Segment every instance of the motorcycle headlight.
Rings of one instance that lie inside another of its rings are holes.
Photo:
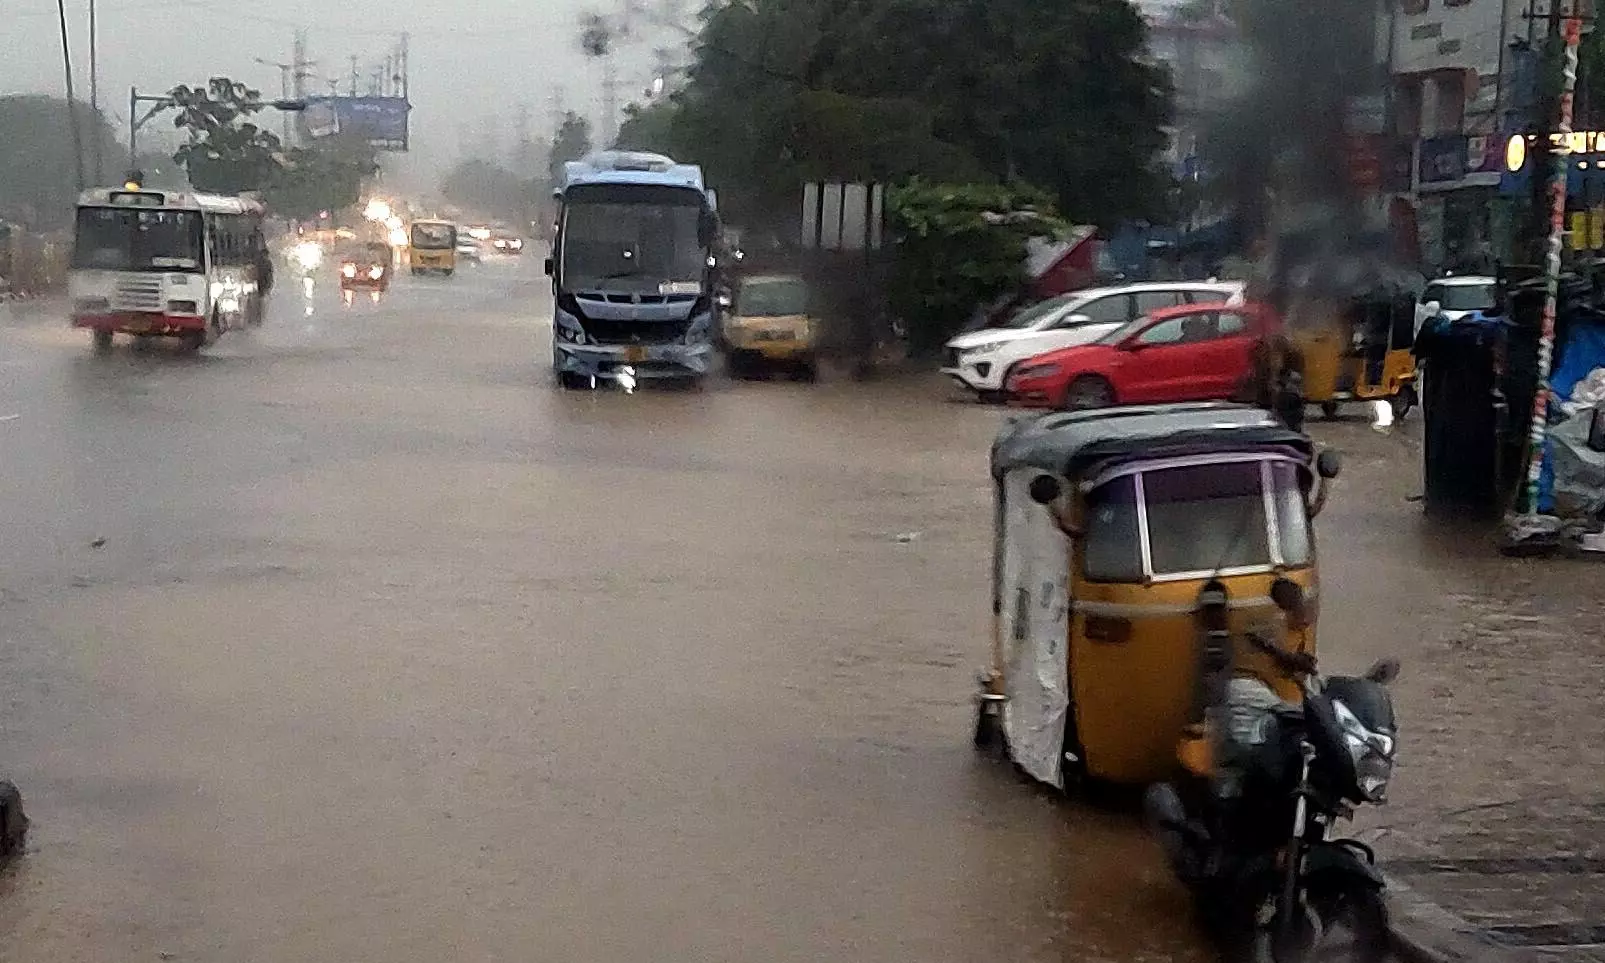
[[[1379,805],[1386,802],[1388,787],[1394,766],[1395,740],[1391,734],[1369,730],[1342,702],[1333,701],[1333,708],[1342,730],[1344,742],[1354,764],[1357,784],[1364,801]]]
[[[295,247],[294,256],[303,268],[310,270],[315,268],[322,262],[323,252],[322,247],[314,242],[305,242]]]

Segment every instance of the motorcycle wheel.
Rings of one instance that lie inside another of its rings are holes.
[[[1357,888],[1328,896],[1311,894],[1309,903],[1304,906],[1305,918],[1297,928],[1299,936],[1290,947],[1278,945],[1279,918],[1274,918],[1256,929],[1251,959],[1258,963],[1383,963],[1391,957],[1391,942],[1386,905],[1378,890]]]

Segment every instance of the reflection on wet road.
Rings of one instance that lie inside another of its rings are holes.
[[[942,403],[928,384],[717,385],[703,392],[558,393],[546,370],[549,305],[534,257],[434,280],[403,278],[377,302],[322,281],[308,301],[292,282],[261,329],[230,335],[198,358],[154,346],[93,357],[85,338],[58,325],[22,321],[0,330],[0,470],[6,531],[0,599],[0,763],[24,788],[36,826],[31,855],[0,883],[0,957],[19,963],[81,959],[486,961],[495,960],[1200,960],[1183,902],[1132,817],[1059,804],[969,750],[971,675],[986,650],[989,513],[984,462],[998,412]]]

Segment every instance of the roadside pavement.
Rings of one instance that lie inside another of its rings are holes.
[[[1354,422],[1310,427],[1348,456],[1343,502],[1318,524],[1328,531],[1347,514],[1365,517],[1364,530],[1390,532],[1373,555],[1324,557],[1322,651],[1342,658],[1333,670],[1359,668],[1357,656],[1400,655],[1405,669],[1395,688],[1401,727],[1400,760],[1391,803],[1362,815],[1359,835],[1373,843],[1393,885],[1395,918],[1405,955],[1422,961],[1540,959],[1566,963],[1605,963],[1605,633],[1605,565],[1600,561],[1523,560],[1500,557],[1487,532],[1446,530],[1422,519],[1419,502],[1419,420],[1411,419],[1386,436]],[[1368,591],[1351,593],[1344,586],[1358,583]],[[1374,470],[1383,461],[1397,470]]]

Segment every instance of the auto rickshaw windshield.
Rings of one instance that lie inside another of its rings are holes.
[[[806,314],[809,308],[808,287],[800,278],[772,278],[743,281],[739,288],[734,313],[740,317],[784,317]]]
[[[1299,465],[1291,458],[1264,456],[1234,461],[1211,460],[1188,463],[1185,459],[1119,471],[1087,492],[1084,555],[1084,575],[1090,581],[1121,582],[1199,578],[1221,573],[1305,567],[1312,563],[1313,551]]]

